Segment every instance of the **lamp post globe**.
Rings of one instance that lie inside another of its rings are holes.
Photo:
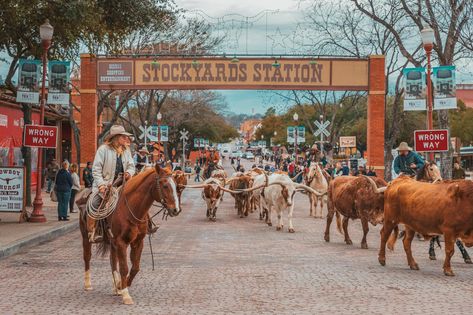
[[[435,37],[433,29],[427,26],[425,26],[421,31],[421,37],[424,47],[433,45],[434,41],[435,41]]]
[[[299,115],[298,117],[297,111],[295,114],[294,112],[293,119],[294,121],[298,121]]]

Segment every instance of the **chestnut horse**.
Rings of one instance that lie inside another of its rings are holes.
[[[100,252],[104,255],[109,251],[111,264],[114,295],[122,295],[124,304],[134,304],[128,290],[140,267],[140,261],[148,225],[148,213],[154,201],[161,203],[166,213],[172,217],[177,216],[181,211],[175,182],[170,169],[157,166],[150,168],[131,178],[122,189],[115,211],[107,218],[112,237],[105,232],[103,242],[97,245]],[[90,264],[91,256],[91,244],[88,238],[86,220],[87,212],[82,210],[80,224],[83,243],[83,255],[85,266],[85,290],[91,290]],[[131,270],[129,271],[127,260],[127,247],[131,247],[130,256],[131,264]]]

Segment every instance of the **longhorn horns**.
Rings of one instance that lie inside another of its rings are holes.
[[[387,186],[378,188],[374,180],[368,176],[364,175],[362,175],[366,178],[367,178],[373,188],[376,193],[384,193],[384,192],[387,188]]]

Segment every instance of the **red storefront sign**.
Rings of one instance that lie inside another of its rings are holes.
[[[24,146],[34,147],[49,148],[56,148],[57,144],[57,139],[58,129],[56,126],[34,125],[24,125]]]
[[[415,150],[419,152],[443,152],[449,150],[449,143],[450,139],[448,134],[448,130],[418,130],[414,132],[414,136]]]

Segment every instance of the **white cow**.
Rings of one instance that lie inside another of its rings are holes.
[[[267,184],[265,175],[258,175],[255,179],[253,187],[266,186],[254,191],[254,194],[261,196],[260,201],[260,215],[266,211],[267,211],[266,223],[270,226],[272,226],[272,211],[274,210],[277,214],[278,219],[277,230],[283,230],[283,222],[282,215],[284,210],[287,210],[288,214],[288,232],[293,233],[295,232],[292,221],[294,206],[294,196],[296,192],[304,190],[317,195],[324,195],[311,188],[301,184],[294,183],[289,176],[282,174],[273,174],[267,177]]]

